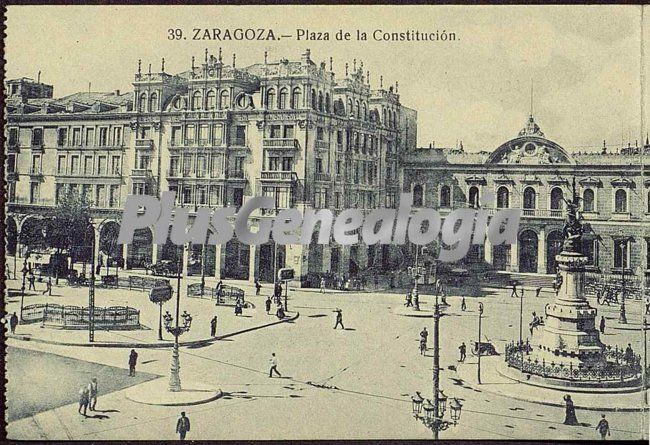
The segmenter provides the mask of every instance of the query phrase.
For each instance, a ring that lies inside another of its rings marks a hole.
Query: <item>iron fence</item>
[[[203,286],[203,292],[201,291],[202,283],[192,283],[187,286],[187,296],[190,297],[210,299],[214,299],[217,305],[234,305],[238,299],[244,300],[245,293],[242,289],[227,285],[222,285],[219,293],[216,287]]]
[[[601,367],[575,367],[572,362],[567,363],[551,361],[547,362],[544,358],[540,359],[528,354],[529,349],[523,344],[524,353],[522,356],[522,347],[513,342],[505,346],[505,358],[508,366],[513,367],[525,373],[545,377],[573,381],[591,382],[637,380],[641,378],[642,371],[641,356],[636,354],[627,354],[621,350],[607,349],[603,352],[607,360],[606,365]]]
[[[89,308],[77,306],[46,303],[47,304],[34,304],[25,306],[21,313],[21,317],[22,323],[40,323],[58,326],[69,329],[84,329],[88,327],[89,317]],[[112,306],[110,307],[95,307],[93,319],[95,327],[99,329],[136,329],[140,327],[139,318],[140,313],[137,309],[127,306]]]

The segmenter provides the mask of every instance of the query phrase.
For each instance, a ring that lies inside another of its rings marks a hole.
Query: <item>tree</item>
[[[88,246],[92,246],[93,240],[89,240],[89,228],[91,224],[90,206],[88,200],[85,196],[71,191],[69,191],[61,197],[58,204],[51,212],[48,219],[48,225],[46,231],[48,244],[52,247],[56,249],[59,254],[65,251],[72,257],[72,263],[74,263],[75,254],[80,251],[86,251]]]

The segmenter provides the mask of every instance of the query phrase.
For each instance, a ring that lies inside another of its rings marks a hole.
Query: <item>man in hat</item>
[[[345,329],[342,320],[342,310],[338,308],[335,311],[337,315],[336,316],[336,323],[334,327],[334,329],[338,329],[336,328],[340,325],[342,329]]]
[[[596,430],[599,431],[602,440],[605,440],[606,436],[609,435],[611,436],[610,430],[608,422],[605,417],[607,416],[603,413],[601,419],[596,427]]]
[[[211,320],[210,325],[211,333],[211,337],[215,337],[216,336],[217,322],[217,316],[215,315]]]
[[[137,361],[138,355],[137,353],[133,348],[130,353],[128,362],[129,366],[129,376],[135,376],[135,372]]]

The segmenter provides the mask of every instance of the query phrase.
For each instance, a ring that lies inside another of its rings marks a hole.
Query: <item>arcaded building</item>
[[[473,153],[465,152],[462,147],[449,149],[431,147],[415,149],[403,157],[403,191],[413,191],[416,206],[439,208],[442,216],[457,208],[469,207],[485,209],[491,214],[502,208],[522,209],[517,245],[492,246],[487,240],[485,245],[473,246],[467,261],[488,263],[498,270],[522,273],[556,274],[556,256],[561,250],[566,203],[572,199],[574,179],[586,228],[582,249],[589,260],[588,271],[599,274],[619,274],[625,269],[626,273],[638,275],[649,274],[650,212],[650,182],[649,178],[650,144],[613,148],[604,145],[598,152],[586,153],[567,149],[546,137],[531,115],[518,135],[494,149]],[[484,194],[493,195],[492,203],[481,204]]]
[[[108,259],[124,258],[127,268],[140,268],[163,259],[177,260],[179,251],[173,244],[153,245],[151,229],[139,230],[130,246],[115,246],[124,201],[129,194],[159,195],[168,189],[176,192],[178,206],[189,207],[191,214],[201,207],[241,206],[250,196],[273,196],[277,209],[253,215],[251,224],[287,208],[372,208],[397,205],[399,194],[400,155],[416,148],[417,113],[401,104],[397,84],[385,88],[379,75],[379,88],[373,89],[362,62],[352,61],[338,77],[333,71],[332,60],[315,64],[308,49],[299,60],[268,60],[246,67],[237,67],[235,55],[228,65],[221,56],[206,53],[199,63],[193,58],[188,70],[178,74],[165,73],[164,62],[144,69],[139,61],[131,92],[81,93],[54,99],[52,87],[27,78],[5,82],[8,93],[7,157],[8,213],[8,253],[36,251],[47,242],[38,243],[41,215],[69,190],[85,194],[92,206],[98,251]],[[184,272],[226,278],[272,280],[275,268],[294,267],[298,276],[326,272],[352,273],[381,261],[384,265],[390,250],[364,246],[275,246],[272,241],[262,246],[247,246],[234,239],[224,246],[195,246],[184,249]],[[20,245],[25,238],[34,246]]]

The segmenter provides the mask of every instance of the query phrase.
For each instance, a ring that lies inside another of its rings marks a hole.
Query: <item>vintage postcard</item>
[[[649,440],[647,331],[650,324],[650,153],[647,119],[650,10],[638,5],[525,6],[341,5],[123,5],[8,5],[5,10],[3,160],[5,434],[9,440],[56,441],[279,440]]]

